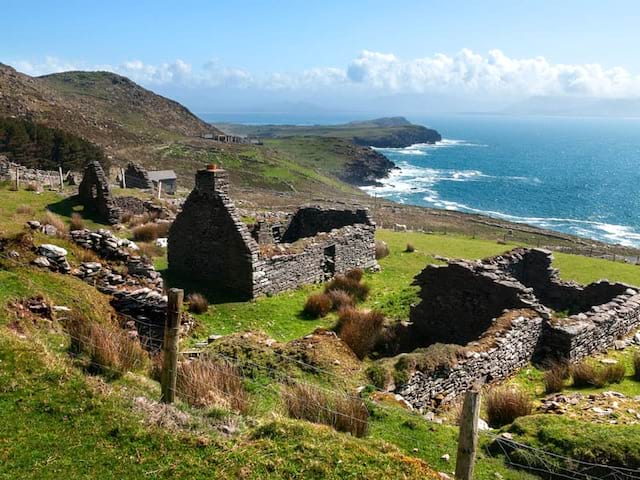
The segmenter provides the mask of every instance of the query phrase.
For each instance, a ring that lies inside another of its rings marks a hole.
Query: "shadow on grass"
[[[191,293],[199,293],[205,296],[205,297],[211,305],[227,303],[242,302],[246,302],[252,300],[248,295],[227,289],[206,281],[194,279],[172,272],[167,268],[159,271],[163,278],[166,288],[176,288],[183,289],[185,293],[185,297]]]
[[[99,215],[94,211],[85,209],[77,195],[76,195],[62,199],[63,200],[47,205],[47,209],[60,216],[69,217],[74,213],[80,213],[84,219],[89,220],[97,224],[107,225]]]

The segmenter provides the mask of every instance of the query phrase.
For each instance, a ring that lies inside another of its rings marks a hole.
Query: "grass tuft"
[[[561,363],[554,363],[544,372],[543,381],[545,389],[545,393],[550,394],[559,392],[563,389],[565,380],[567,380],[570,376],[570,370],[567,364]]]
[[[411,253],[415,252],[415,246],[411,243],[407,243],[404,251],[407,253]]]
[[[358,358],[362,359],[370,352],[376,344],[381,334],[384,322],[384,316],[381,312],[375,311],[362,311],[352,307],[342,308],[338,313],[339,317],[336,327],[338,335],[351,349]]]
[[[70,229],[71,231],[80,230],[84,230],[86,227],[85,223],[80,214],[76,212],[74,212],[71,216],[70,225]]]
[[[572,366],[571,373],[573,380],[573,385],[578,388],[592,387],[601,388],[609,384],[615,383],[619,383],[623,380],[626,373],[624,365],[619,363],[598,367],[586,361],[582,361]]]
[[[379,260],[386,257],[390,255],[390,251],[388,245],[385,241],[380,240],[376,240],[375,243],[375,256],[377,260]]]
[[[326,294],[332,290],[341,290],[346,292],[356,301],[365,301],[369,295],[370,287],[366,284],[362,283],[354,278],[350,278],[345,275],[336,275],[325,287]]]
[[[199,293],[190,293],[187,298],[189,305],[189,312],[197,314],[202,314],[208,311],[209,305],[208,301],[205,296]]]
[[[42,225],[50,225],[56,228],[59,235],[64,235],[67,229],[67,227],[63,220],[59,216],[47,210],[41,222]]]
[[[332,298],[326,293],[317,293],[309,296],[306,301],[303,310],[304,315],[310,318],[318,318],[326,316],[331,310],[333,306]]]
[[[358,397],[337,393],[331,394],[311,385],[297,384],[293,386],[284,388],[281,393],[289,416],[296,419],[306,420],[315,423],[328,425],[338,431],[348,432],[357,437],[361,437],[367,434],[369,412],[363,401]]]
[[[487,421],[491,427],[498,428],[511,423],[517,418],[529,415],[531,414],[533,407],[531,400],[527,394],[519,389],[511,388],[494,388],[485,396],[485,406],[487,414]]]

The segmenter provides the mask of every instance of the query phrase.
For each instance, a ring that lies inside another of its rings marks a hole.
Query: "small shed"
[[[148,174],[149,179],[153,184],[154,188],[158,189],[158,187],[161,183],[161,188],[163,193],[170,194],[172,195],[176,193],[177,184],[177,177],[176,173],[172,170],[163,170],[159,171],[149,171]]]

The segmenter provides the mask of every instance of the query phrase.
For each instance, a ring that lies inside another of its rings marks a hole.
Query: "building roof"
[[[148,176],[151,181],[156,181],[156,182],[164,180],[176,180],[178,175],[172,170],[163,170],[159,171],[149,171]]]

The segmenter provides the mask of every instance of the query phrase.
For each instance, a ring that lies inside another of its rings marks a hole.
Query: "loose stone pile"
[[[52,244],[43,244],[38,247],[36,251],[38,256],[33,260],[34,264],[40,267],[47,268],[53,271],[66,274],[71,272],[71,267],[66,258],[68,253],[66,249]]]

